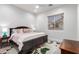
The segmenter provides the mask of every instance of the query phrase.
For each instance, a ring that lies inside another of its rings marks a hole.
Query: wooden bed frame
[[[20,54],[27,54],[32,52],[33,50],[34,49],[38,47],[48,41],[48,35],[44,35],[46,36],[42,36],[28,41],[22,43],[25,45],[23,46],[21,51],[17,52]],[[22,26],[18,26],[20,27],[10,28],[10,37],[12,33],[13,28],[14,29],[24,29],[24,28],[28,29],[30,27]],[[11,41],[11,42],[15,43],[12,41]]]

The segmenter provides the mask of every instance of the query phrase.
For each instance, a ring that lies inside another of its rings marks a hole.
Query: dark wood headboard
[[[19,27],[11,28],[10,29],[10,37],[12,33],[13,28],[14,29],[25,29],[23,28],[29,29],[31,27],[23,26],[17,26]]]

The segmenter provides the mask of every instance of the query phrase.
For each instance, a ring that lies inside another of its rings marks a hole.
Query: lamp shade
[[[7,32],[8,29],[5,27],[3,27],[2,30],[2,32]]]

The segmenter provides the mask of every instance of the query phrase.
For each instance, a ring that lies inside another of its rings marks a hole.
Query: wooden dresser
[[[79,54],[79,41],[69,40],[65,39],[61,44],[60,46],[61,52],[61,54]]]

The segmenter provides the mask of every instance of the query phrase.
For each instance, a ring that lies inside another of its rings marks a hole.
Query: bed
[[[28,53],[31,53],[33,50],[34,49],[40,46],[41,45],[48,41],[48,35],[45,34],[41,32],[28,32],[28,33],[21,33],[19,36],[20,38],[19,42],[21,42],[20,44],[17,44],[16,41],[13,40],[12,39],[10,39],[10,42],[13,42],[18,47],[19,47],[18,50],[20,51],[18,52],[19,54],[28,54]],[[22,29],[31,29],[29,27],[26,26],[19,26],[14,28],[10,28],[10,38],[13,35],[12,33],[14,29],[18,30],[17,29],[21,29],[22,30]],[[20,40],[22,40],[20,41]],[[15,35],[16,36],[16,35]],[[22,42],[21,42],[22,41]]]

